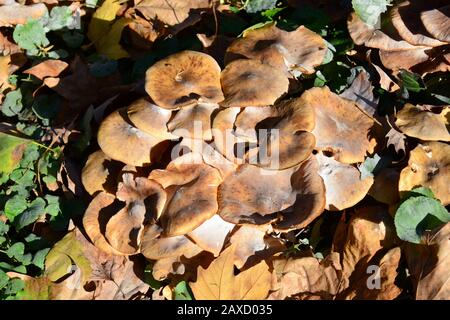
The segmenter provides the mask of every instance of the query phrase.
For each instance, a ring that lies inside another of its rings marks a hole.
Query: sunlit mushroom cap
[[[138,166],[143,166],[151,163],[152,155],[152,149],[164,140],[154,136],[139,129],[132,125],[126,115],[126,109],[121,109],[112,113],[104,119],[100,126],[97,137],[99,146],[106,155],[112,159],[122,162],[129,165]]]
[[[154,102],[162,108],[171,109],[176,109],[187,106],[194,105],[201,102],[210,103],[217,103],[223,100],[223,96],[220,83],[220,67],[212,57],[204,53],[193,51],[183,51],[178,53],[171,55],[157,62],[148,69],[146,73],[146,82],[145,89]]]
[[[368,177],[364,179],[360,179],[360,173],[358,169],[351,165],[342,163],[335,160],[331,157],[327,157],[320,152],[315,156],[319,164],[319,174],[322,178],[325,186],[326,194],[326,202],[325,209],[332,211],[339,211],[353,206],[363,199],[368,192],[373,182],[373,177]]]
[[[336,160],[345,163],[354,163],[364,161],[366,154],[372,152],[374,145],[369,138],[370,130],[375,122],[369,116],[362,112],[356,103],[342,98],[330,91],[327,86],[322,88],[313,88],[306,91],[302,94],[299,103],[303,105],[312,106],[315,112],[315,126],[312,132],[316,139],[316,149],[331,152]]]
[[[123,164],[110,159],[100,149],[89,156],[85,165],[82,170],[81,179],[84,187],[89,194],[93,195],[99,191],[103,191],[111,193],[115,193],[116,189],[116,182],[117,176]]]
[[[150,173],[149,178],[159,183],[169,194],[168,202],[164,211],[160,218],[160,222],[163,229],[163,235],[167,237],[185,234],[197,228],[204,222],[213,216],[217,211],[217,189],[222,180],[220,171],[204,163],[203,158],[198,154],[189,153],[175,159],[163,170],[154,170]]]
[[[449,122],[450,118],[450,106],[445,107],[440,113],[435,113],[411,104],[406,104],[402,110],[397,113],[397,119],[395,123],[400,130],[405,134],[412,137],[418,138],[425,141],[450,141],[450,135],[449,130],[450,126]]]
[[[273,104],[288,91],[289,81],[285,73],[282,71],[269,65],[264,64],[258,60],[240,59],[229,63],[221,73],[221,81],[225,99],[221,104],[228,107],[267,106]]]
[[[400,175],[399,188],[400,193],[403,194],[419,186],[429,187],[433,192],[436,198],[440,200],[445,205],[450,204],[450,145],[440,142],[428,142],[418,146],[410,152],[410,156],[407,167],[403,169]]]
[[[145,99],[139,99],[128,106],[127,111],[127,115],[132,125],[141,130],[156,137],[163,139],[176,139],[177,137],[172,135],[168,131],[167,124],[171,118],[172,114],[172,111],[162,108],[152,103]]]
[[[245,32],[243,37],[234,41],[227,50],[227,54],[226,59],[228,62],[237,58],[243,58],[256,59],[275,67],[280,67],[280,55],[282,58],[281,63],[284,62],[285,66],[288,70],[298,70],[307,74],[314,73],[314,67],[319,66],[325,58],[327,46],[325,40],[317,34],[303,26],[301,26],[295,30],[290,32],[280,29],[274,24],[268,24],[266,26]]]

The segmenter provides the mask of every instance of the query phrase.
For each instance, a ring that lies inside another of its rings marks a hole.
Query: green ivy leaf
[[[77,27],[76,17],[74,17],[71,9],[67,6],[57,6],[52,9],[50,13],[49,19],[45,27],[49,30],[60,30],[64,28],[73,29]]]
[[[1,109],[3,114],[8,117],[12,117],[17,115],[21,111],[23,107],[22,102],[22,95],[20,90],[15,90],[7,93],[3,102]]]
[[[15,243],[7,249],[6,253],[9,258],[14,258],[19,259],[23,255],[25,250],[25,246],[24,243],[20,242],[17,242]]]
[[[9,226],[4,222],[0,220],[0,235],[4,235],[4,234],[8,233],[9,230]]]
[[[4,173],[9,174],[15,169],[22,158],[24,151],[26,147],[31,141],[12,135],[0,132],[0,173]]]
[[[46,213],[47,213],[52,216],[56,216],[61,212],[60,209],[59,197],[57,196],[50,195],[46,195],[45,198],[47,202],[47,205],[45,209]]]
[[[4,293],[7,295],[14,295],[16,294],[25,288],[25,283],[23,280],[16,278],[14,278],[9,281],[4,290]]]
[[[420,76],[420,75],[406,71],[407,70],[401,70],[399,74],[403,88],[410,92],[416,92],[414,93],[420,92],[426,90],[426,87],[423,82]]]
[[[45,208],[46,204],[45,200],[42,198],[36,198],[28,207],[25,211],[20,214],[14,221],[14,225],[15,224],[17,229],[19,230],[35,222],[39,217],[39,216],[45,212]]]
[[[394,221],[398,237],[405,241],[418,244],[422,243],[422,238],[426,231],[432,230],[450,221],[450,214],[442,205],[438,200],[423,196],[417,196],[415,197],[411,197],[404,201],[399,207],[396,212]]]
[[[277,0],[247,0],[244,7],[245,11],[249,13],[256,13],[265,10],[272,9],[276,7]]]
[[[46,47],[50,44],[45,32],[44,27],[41,21],[37,20],[29,20],[26,24],[22,25],[17,25],[13,33],[13,39],[22,49],[26,50],[28,54],[33,56],[38,54],[42,48]]]
[[[381,14],[387,11],[387,8],[390,4],[391,0],[352,0],[352,4],[353,8],[358,16],[367,24],[371,26],[375,26],[379,22]]]
[[[46,249],[42,249],[36,252],[32,261],[33,264],[42,270],[44,269],[45,258],[50,250],[50,248],[44,248]]]
[[[5,205],[4,212],[6,216],[10,221],[14,221],[14,219],[28,208],[28,205],[26,199],[20,196],[16,195],[7,201]]]
[[[4,271],[0,270],[0,290],[6,286],[9,281],[9,277],[8,276]]]
[[[373,154],[375,155],[372,157],[367,157],[364,162],[360,165],[359,164],[358,168],[361,174],[360,179],[363,180],[368,177],[372,177],[377,174],[380,170],[388,166],[390,163],[389,159],[386,157],[381,157],[377,154]]]

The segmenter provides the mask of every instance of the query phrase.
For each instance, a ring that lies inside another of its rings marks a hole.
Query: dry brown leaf
[[[58,77],[62,71],[63,72],[68,66],[68,63],[65,62],[60,60],[47,60],[45,61],[40,63],[22,72],[25,73],[30,74],[36,77],[41,80],[42,80],[47,77]]]
[[[197,300],[261,300],[266,298],[270,288],[271,274],[269,271],[269,267],[265,261],[262,261],[256,265],[246,270],[241,272],[236,277],[234,274],[234,257],[235,245],[232,245],[222,252],[222,254],[211,263],[206,269],[201,267],[198,268],[197,281],[189,284]]]

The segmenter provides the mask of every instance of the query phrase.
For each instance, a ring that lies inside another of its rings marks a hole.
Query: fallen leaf
[[[45,61],[40,63],[24,71],[23,72],[23,73],[30,74],[38,78],[38,79],[42,80],[47,77],[58,77],[62,71],[63,72],[68,66],[68,63],[65,62],[60,60],[47,60]]]

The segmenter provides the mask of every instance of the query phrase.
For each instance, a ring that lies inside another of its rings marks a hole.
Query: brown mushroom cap
[[[225,99],[221,104],[228,107],[267,106],[272,105],[282,96],[288,92],[289,82],[288,78],[281,70],[265,64],[257,60],[239,59],[228,64],[221,74],[221,81]]]
[[[216,169],[204,163],[200,154],[188,153],[170,162],[165,170],[154,170],[150,173],[149,178],[159,183],[170,195],[164,212],[161,216],[160,221],[163,228],[163,235],[167,237],[186,234],[198,227],[205,221],[212,217],[217,211],[217,189],[222,180],[220,172]]]
[[[220,186],[218,194],[219,209],[218,213],[224,220],[236,224],[243,223],[264,224],[276,219],[275,213],[283,210],[291,206],[295,201],[295,193],[291,184],[291,177],[295,169],[293,168],[278,171],[268,170],[247,164],[238,167],[237,171],[227,177]]]
[[[442,7],[423,12],[421,14],[421,19],[427,31],[431,34],[437,39],[444,42],[450,43],[450,4]]]
[[[100,192],[90,203],[83,217],[83,226],[88,236],[94,245],[101,250],[109,254],[120,255],[127,255],[118,251],[109,244],[104,235],[105,226],[111,217],[120,207],[118,202],[115,202],[115,196],[105,192]]]
[[[314,73],[314,67],[319,66],[325,58],[327,46],[323,38],[312,31],[302,26],[290,32],[279,29],[275,24],[269,24],[261,28],[245,32],[244,36],[234,41],[227,50],[226,60],[228,61],[243,57],[251,59],[257,59],[274,67],[280,67],[280,64],[284,64],[290,70],[299,70],[304,73],[309,74]]]
[[[135,127],[128,122],[125,109],[121,109],[112,113],[104,119],[100,126],[97,137],[99,146],[106,155],[112,159],[122,162],[129,165],[138,166],[143,166],[151,163],[151,156],[152,148],[159,144],[163,139],[158,138]]]
[[[324,181],[319,174],[319,164],[315,157],[312,154],[307,160],[302,163],[296,172],[292,175],[291,180],[292,186],[296,193],[296,200],[293,206],[291,214],[287,212],[283,214],[281,220],[273,227],[276,229],[282,231],[286,231],[303,228],[310,224],[316,218],[321,215],[324,210],[326,202],[326,193]]]
[[[220,83],[220,67],[212,57],[204,53],[192,51],[184,51],[171,55],[157,62],[146,71],[146,82],[145,89],[155,103],[163,108],[170,109],[176,109],[187,106],[194,105],[200,102],[211,103],[217,103],[223,100],[223,96]]]
[[[144,221],[155,220],[160,216],[165,204],[167,195],[159,184],[146,178],[138,177],[133,179],[133,174],[127,173],[123,177],[124,182],[120,182],[116,196],[120,200],[125,202],[125,206],[110,219],[107,224],[105,234],[106,238],[112,247],[121,252],[128,254],[134,254],[138,252],[140,239]]]
[[[87,160],[85,165],[82,170],[81,179],[83,186],[91,196],[100,191],[104,191],[110,193],[115,193],[116,189],[116,178],[120,170],[123,165],[120,163],[112,160],[108,157],[100,149],[90,155]]]
[[[198,246],[204,250],[213,253],[217,257],[220,253],[224,245],[226,238],[231,231],[236,225],[229,223],[225,221],[218,215],[214,215],[214,216],[204,222],[198,227],[186,235]]]
[[[137,128],[147,133],[159,138],[163,140],[170,139],[176,139],[177,137],[173,135],[168,132],[167,124],[171,118],[172,114],[172,111],[165,109],[161,108],[145,99],[139,99],[131,104],[127,109],[127,115],[131,123]]]
[[[336,160],[345,163],[354,163],[364,161],[365,153],[372,152],[374,147],[368,137],[369,132],[375,122],[361,111],[355,102],[344,99],[333,93],[326,87],[321,88],[313,88],[308,90],[303,93],[298,102],[301,105],[313,107],[315,112],[315,127],[312,133],[316,139],[316,149],[331,152]]]
[[[437,114],[414,105],[410,104],[406,104],[402,110],[397,113],[397,119],[395,123],[400,130],[406,135],[428,141],[450,141],[450,135],[449,130],[450,126],[449,122],[450,106],[444,108],[441,113]]]
[[[391,168],[383,168],[374,178],[374,182],[369,191],[368,194],[376,200],[382,203],[389,204],[389,205],[398,203],[399,200],[398,187],[400,172],[395,169]]]
[[[427,6],[427,2],[417,1],[403,1],[396,6],[390,11],[392,23],[401,37],[402,38],[411,44],[418,46],[424,46],[433,47],[445,45],[445,43],[429,36],[428,33],[423,24],[420,23],[420,15],[422,10]]]
[[[403,169],[400,175],[399,188],[400,193],[404,193],[420,186],[429,187],[433,192],[436,198],[440,200],[444,206],[450,204],[450,145],[440,142],[428,142],[418,146],[410,152],[410,156],[407,167]]]
[[[201,103],[190,107],[186,107],[178,111],[168,124],[169,131],[176,137],[183,137],[208,141],[212,140],[211,123],[211,117],[213,112],[220,107],[216,104],[206,103]]]
[[[326,202],[325,209],[332,211],[339,211],[353,206],[365,197],[369,190],[373,182],[373,177],[368,177],[363,180],[360,179],[360,173],[358,169],[351,165],[342,163],[335,160],[331,157],[328,157],[319,152],[315,156],[319,164],[319,174],[322,178],[325,185],[326,195]]]
[[[235,130],[235,135],[240,138],[247,140],[245,141],[256,143],[258,139],[257,129],[257,125],[264,120],[272,116],[276,116],[276,109],[271,106],[266,107],[247,107],[242,110],[236,117],[234,124]]]
[[[184,256],[188,258],[195,256],[203,250],[196,245],[184,235],[169,237],[161,237],[161,229],[156,225],[150,225],[145,226],[143,233],[140,246],[140,251],[147,259],[158,260],[167,258]]]

